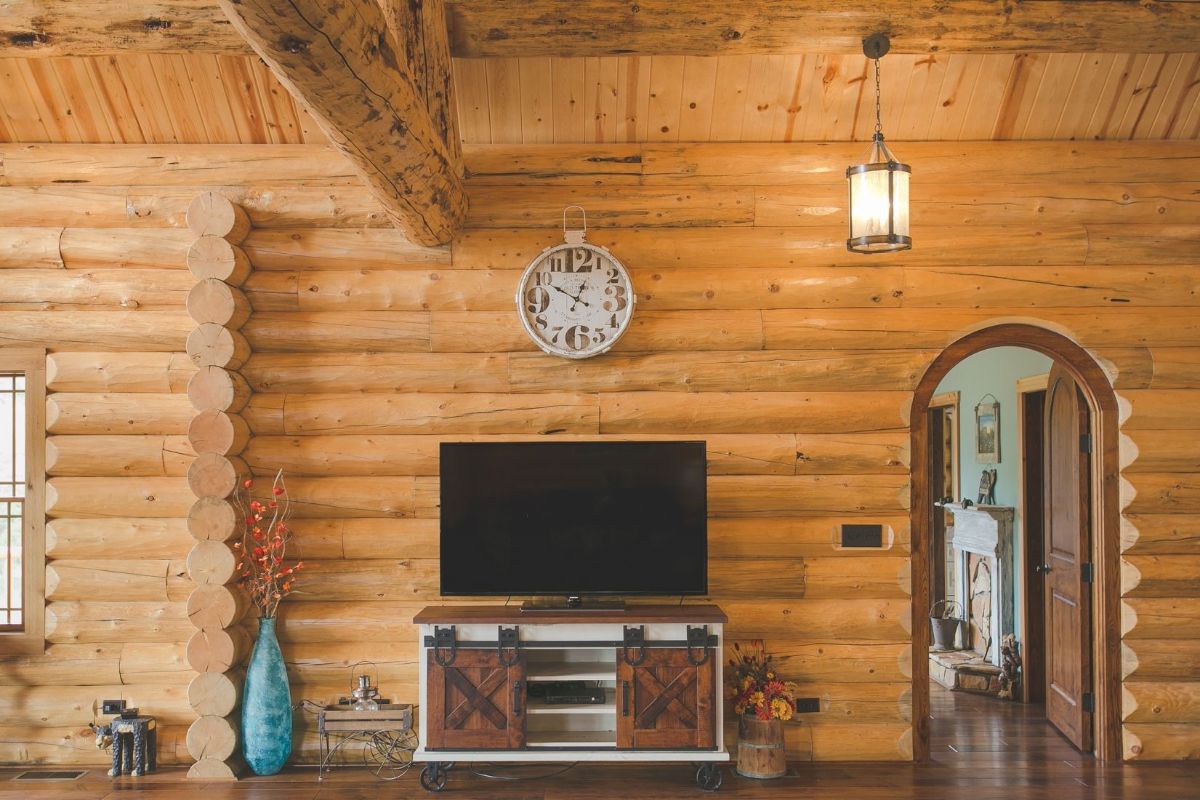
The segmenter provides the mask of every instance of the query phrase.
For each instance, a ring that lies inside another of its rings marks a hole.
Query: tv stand
[[[730,761],[723,744],[722,659],[724,612],[712,605],[633,605],[622,608],[519,608],[500,606],[449,606],[424,608],[413,620],[419,629],[420,743],[413,760],[425,763],[420,782],[431,792],[445,787],[450,762],[501,762],[691,762],[698,767],[696,778],[702,789],[714,790],[721,782],[720,764]],[[605,704],[548,705],[530,685],[550,681],[581,681],[606,693]]]
[[[525,601],[520,608],[522,612],[557,612],[578,613],[607,612],[626,609],[626,603],[622,600],[586,600],[579,596],[567,596],[564,601],[555,602],[541,601]]]

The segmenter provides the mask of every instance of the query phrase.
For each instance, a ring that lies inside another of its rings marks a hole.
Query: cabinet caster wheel
[[[447,778],[447,772],[440,763],[435,762],[431,762],[424,767],[420,774],[420,783],[425,790],[432,792],[439,792],[443,790],[445,786]]]
[[[697,771],[696,776],[696,782],[701,789],[711,792],[718,790],[723,782],[723,773],[717,764],[712,763],[702,765]]]

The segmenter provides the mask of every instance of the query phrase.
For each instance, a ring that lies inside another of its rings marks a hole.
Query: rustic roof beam
[[[464,219],[468,202],[461,178],[461,162],[448,147],[431,115],[409,59],[398,52],[378,0],[220,0],[220,6],[234,27],[266,63],[284,86],[305,106],[336,147],[347,156],[398,228],[417,244],[434,245],[447,243]]]
[[[1165,0],[1040,0],[1036,2],[1002,2],[998,0],[797,0],[788,3],[748,0],[734,5],[724,0],[640,0],[636,3],[607,0],[445,0],[452,24],[451,51],[455,57],[797,53],[859,54],[863,35],[877,30],[890,33],[893,53],[1112,52],[1200,52],[1200,3]],[[75,55],[176,51],[244,53],[248,49],[211,0],[14,0],[0,4],[0,56]],[[412,3],[382,0],[398,7]]]

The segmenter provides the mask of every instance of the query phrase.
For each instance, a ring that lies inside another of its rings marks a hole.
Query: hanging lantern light
[[[888,52],[891,42],[886,34],[876,33],[863,40],[864,54],[875,62],[875,110],[876,122],[872,145],[865,163],[848,167],[846,172],[849,194],[849,236],[846,247],[852,252],[865,253],[895,252],[911,248],[912,242],[909,232],[909,187],[910,167],[897,161],[885,144],[881,126],[880,103],[880,58]]]

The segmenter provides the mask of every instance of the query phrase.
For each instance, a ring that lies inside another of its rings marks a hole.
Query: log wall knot
[[[309,42],[292,35],[285,35],[279,40],[279,48],[291,54],[299,54],[307,51],[309,46]]]
[[[154,17],[143,20],[143,28],[147,31],[160,31],[170,29],[173,25],[172,21]]]
[[[49,35],[41,32],[31,31],[9,34],[9,43],[17,47],[26,48],[31,48],[48,44],[50,40]]]

